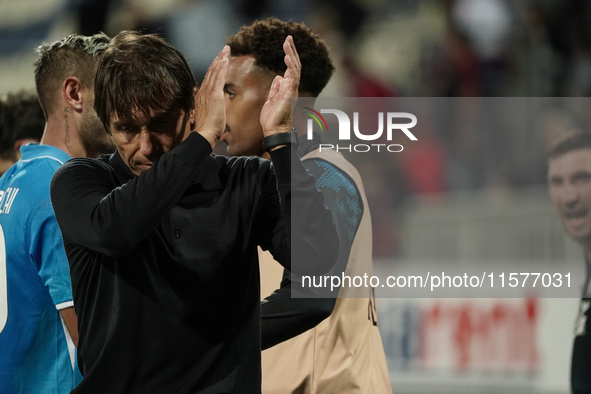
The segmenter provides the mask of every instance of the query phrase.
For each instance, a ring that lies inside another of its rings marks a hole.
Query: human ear
[[[70,76],[63,81],[62,88],[62,96],[66,103],[71,107],[77,111],[82,113],[82,103],[83,101],[81,91],[82,93],[82,84],[80,80],[76,77]]]

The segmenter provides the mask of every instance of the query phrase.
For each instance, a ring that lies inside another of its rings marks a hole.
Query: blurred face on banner
[[[564,225],[570,236],[577,241],[586,245],[591,245],[591,148],[581,148],[564,153],[549,160],[548,177],[550,195],[560,215]]]

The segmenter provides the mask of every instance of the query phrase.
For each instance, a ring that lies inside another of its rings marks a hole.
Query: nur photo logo
[[[417,137],[409,130],[417,125],[417,118],[414,114],[406,112],[377,112],[378,126],[377,132],[369,132],[366,130],[360,130],[359,112],[353,112],[353,123],[345,111],[337,109],[321,109],[318,111],[308,107],[302,107],[305,109],[304,114],[310,117],[307,121],[307,139],[311,141],[315,124],[317,124],[321,131],[329,132],[328,124],[325,118],[322,114],[330,114],[335,115],[338,123],[338,141],[352,141],[352,131],[354,138],[363,141],[375,141],[381,138],[385,132],[387,141],[392,141],[395,132],[401,132],[412,141],[418,141]],[[321,144],[318,150],[327,149],[334,149],[338,151],[362,152],[376,151],[401,152],[404,147],[400,144],[392,144],[378,143],[342,144]]]

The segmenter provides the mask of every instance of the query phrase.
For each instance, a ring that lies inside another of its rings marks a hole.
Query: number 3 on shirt
[[[6,261],[6,252],[4,234],[1,224],[0,225],[0,334],[6,325],[8,313],[7,292],[7,284]]]

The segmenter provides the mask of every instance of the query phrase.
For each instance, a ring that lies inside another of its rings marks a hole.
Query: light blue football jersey
[[[21,148],[22,158],[0,178],[0,393],[62,394],[70,392],[81,379],[75,360],[75,350],[57,309],[73,306],[69,268],[59,227],[56,221],[50,198],[50,184],[52,176],[58,167],[70,158],[66,153],[52,146],[29,144]]]

